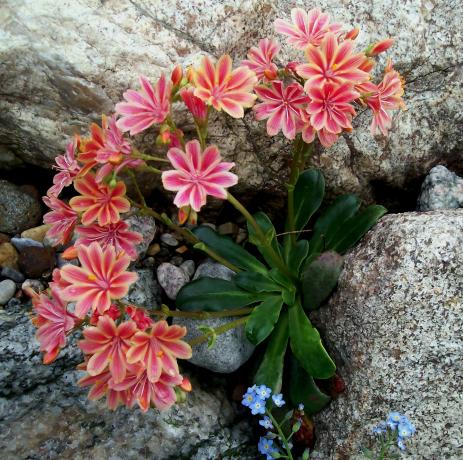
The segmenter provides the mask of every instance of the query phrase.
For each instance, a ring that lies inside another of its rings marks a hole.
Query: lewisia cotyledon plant
[[[343,133],[351,131],[359,108],[372,110],[371,133],[387,134],[392,125],[392,111],[403,107],[403,80],[389,61],[382,81],[374,82],[372,74],[376,56],[390,48],[393,40],[385,39],[359,51],[356,46],[357,28],[346,31],[320,10],[293,9],[290,20],[277,19],[274,29],[301,53],[300,60],[282,63],[279,41],[269,36],[250,48],[240,65],[234,67],[231,57],[225,54],[215,60],[206,55],[186,70],[177,64],[170,76],[163,74],[156,79],[140,76],[138,89],[128,89],[112,114],[91,125],[88,136],[77,136],[68,143],[64,154],[56,157],[56,175],[44,201],[50,209],[43,219],[49,225],[48,238],[55,244],[67,247],[62,256],[76,261],[55,270],[48,290],[40,293],[31,292],[38,338],[45,363],[54,361],[72,333],[81,333],[83,339],[78,343],[86,358],[78,368],[86,373],[79,383],[89,389],[89,399],[106,398],[109,408],[138,406],[144,411],[154,406],[165,410],[192,388],[187,378],[181,375],[177,360],[191,357],[191,344],[209,341],[228,329],[246,324],[246,332],[252,343],[271,342],[258,374],[261,385],[250,388],[243,401],[253,413],[265,415],[260,424],[271,432],[260,441],[260,452],[270,457],[284,448],[291,459],[289,441],[272,437],[271,431],[278,428],[268,406],[277,408],[286,404],[282,395],[271,395],[271,389],[280,388],[287,344],[291,342],[291,359],[295,358],[297,375],[317,391],[314,380],[332,377],[335,367],[303,308],[309,308],[302,290],[305,269],[328,247],[340,253],[352,246],[384,212],[384,208],[367,208],[363,228],[346,232],[354,236],[347,242],[321,240],[316,231],[310,243],[299,236],[322,201],[324,182],[320,171],[302,171],[312,144],[317,138],[325,148],[332,146]],[[269,136],[281,134],[295,143],[288,188],[288,213],[283,241],[279,241],[271,221],[263,212],[253,216],[229,191],[239,181],[231,163],[223,160],[218,146],[208,144],[209,119],[217,112],[241,119],[249,108],[258,120],[265,120]],[[136,212],[151,216],[181,235],[190,244],[236,272],[236,281],[196,280],[193,286],[199,303],[195,305],[189,284],[178,294],[176,310],[164,306],[159,310],[132,305],[123,299],[138,276],[131,270],[142,236],[130,227],[128,218]],[[254,244],[263,258],[258,259],[242,247],[204,227],[185,229],[183,223],[196,224],[200,212],[210,198],[227,200],[247,219],[250,244]],[[176,193],[173,202],[179,209],[178,224],[148,205],[136,182],[138,170],[159,175],[165,190]],[[236,316],[235,320],[220,329],[204,330],[204,335],[188,343],[184,341],[186,330],[167,322],[174,315],[200,319],[218,316]],[[150,130],[156,133],[156,142],[151,153],[138,151],[131,137]],[[175,107],[183,105],[196,128],[195,136],[177,127]],[[351,198],[342,200],[347,215],[355,217],[359,204]],[[320,409],[328,397],[318,392],[316,408]],[[134,194],[128,197],[125,181],[129,176]],[[352,224],[331,219],[339,236],[339,226]],[[400,428],[405,440],[405,425]]]

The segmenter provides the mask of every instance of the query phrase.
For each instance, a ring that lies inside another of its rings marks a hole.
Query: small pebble
[[[235,223],[229,222],[219,225],[218,229],[218,233],[222,235],[235,235],[238,231],[238,227]]]
[[[24,238],[12,237],[11,242],[19,252],[20,252],[27,248],[34,247],[43,248],[44,246],[43,244],[30,238]]]
[[[176,252],[180,254],[183,254],[188,251],[188,247],[185,245],[184,245],[180,246],[180,247],[176,249]]]
[[[14,281],[7,279],[0,282],[0,305],[4,305],[7,304],[10,299],[15,295],[16,289],[16,285]]]
[[[29,289],[33,289],[34,291],[38,293],[46,289],[45,288],[45,287],[41,281],[34,279],[26,279],[22,284],[21,288],[23,291],[27,291]]]
[[[242,228],[239,228],[236,238],[236,242],[239,244],[245,241],[248,235],[246,230]]]
[[[18,261],[20,270],[26,277],[33,278],[37,278],[46,273],[50,273],[56,265],[55,253],[53,248],[37,247],[29,246],[31,247],[26,247],[20,251],[19,259]]]
[[[22,283],[25,279],[24,275],[20,272],[10,267],[6,266],[2,268],[1,273],[0,273],[2,277],[10,279],[16,283]]]
[[[173,256],[170,262],[174,265],[179,266],[183,263],[183,258],[180,256]]]
[[[149,256],[154,256],[160,252],[161,248],[159,244],[158,243],[154,243],[148,247],[147,254]]]
[[[7,304],[6,307],[9,311],[9,313],[15,312],[19,312],[22,308],[22,306],[23,302],[18,298],[14,297],[10,299]]]
[[[180,266],[180,268],[184,270],[190,278],[194,275],[195,269],[195,264],[193,260],[185,260]]]
[[[174,247],[178,246],[178,242],[177,240],[172,234],[168,233],[163,233],[160,238],[163,243],[169,246]]]
[[[181,268],[169,263],[163,263],[158,267],[157,271],[157,275],[158,281],[168,297],[173,300],[176,298],[177,294],[182,287],[189,281],[188,275]]]
[[[26,238],[34,240],[38,242],[43,243],[45,236],[47,232],[50,228],[50,224],[46,224],[39,226],[26,230],[21,233],[21,238],[25,239]]]
[[[147,258],[143,260],[142,265],[147,268],[152,268],[155,266],[155,262],[156,262],[154,257],[147,257]]]
[[[17,270],[18,266],[18,253],[13,245],[8,242],[0,244],[0,266],[5,267],[11,267]]]

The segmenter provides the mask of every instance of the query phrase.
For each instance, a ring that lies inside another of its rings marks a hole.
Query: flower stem
[[[148,165],[139,165],[137,169],[141,171],[151,172],[156,174],[160,174],[163,172],[158,169]]]
[[[286,451],[288,455],[288,459],[293,460],[295,460],[294,459],[291,452],[288,441],[285,436],[278,423],[274,417],[269,409],[266,409],[266,413],[272,422],[273,425],[276,429],[284,445]]]
[[[232,195],[228,191],[227,195],[227,199],[246,219],[248,223],[252,226],[261,242],[262,246],[266,247],[272,260],[274,264],[280,271],[291,279],[295,278],[284,263],[280,255],[276,252],[271,243],[267,239],[263,231],[254,218],[244,206]]]
[[[140,189],[135,173],[131,170],[128,170],[129,174],[131,177],[133,182],[138,196],[142,204],[146,207],[146,202],[143,194]]]
[[[165,158],[155,156],[147,154],[142,153],[137,151],[134,155],[135,158],[138,158],[146,160],[155,161],[166,163],[169,163],[169,160]]]
[[[212,335],[218,335],[222,334],[243,324],[248,320],[248,315],[223,325],[214,329],[212,333],[207,333],[189,341],[190,346],[195,346],[208,341],[209,337]]]

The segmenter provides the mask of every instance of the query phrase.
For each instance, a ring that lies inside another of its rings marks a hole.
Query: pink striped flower
[[[257,81],[256,75],[246,67],[242,66],[232,71],[232,59],[227,55],[222,55],[215,66],[209,57],[204,56],[200,67],[193,72],[193,78],[195,89],[194,95],[212,106],[218,111],[223,110],[234,118],[242,118],[244,115],[244,109],[252,106],[256,98],[252,91]]]
[[[162,373],[157,381],[154,382],[149,379],[147,370],[142,365],[132,366],[132,372],[127,376],[125,380],[117,384],[110,381],[109,384],[112,389],[119,391],[127,391],[128,406],[132,407],[136,402],[143,412],[147,412],[151,405],[161,410],[165,410],[172,406],[176,401],[176,396],[175,387],[180,386],[184,380],[180,373],[172,376]]]
[[[86,175],[74,181],[74,188],[82,195],[71,198],[70,205],[76,212],[83,212],[81,219],[83,225],[90,225],[93,221],[98,221],[98,225],[103,226],[113,223],[117,223],[120,219],[120,214],[129,211],[130,207],[129,201],[125,198],[126,188],[124,182],[118,181],[114,187],[104,184],[98,184],[92,174],[86,174]]]
[[[48,190],[47,194],[50,195],[59,196],[64,187],[66,187],[72,184],[73,180],[81,170],[81,168],[76,159],[75,154],[77,147],[77,139],[75,139],[67,144],[65,153],[56,157],[55,161],[56,165],[52,167],[59,172],[53,177],[53,186]]]
[[[150,327],[154,324],[154,321],[146,314],[145,310],[136,307],[132,305],[129,305],[125,307],[126,312],[129,316],[136,324],[138,329],[142,331]]]
[[[43,293],[38,294],[31,290],[28,294],[31,295],[34,310],[37,315],[33,320],[33,324],[38,327],[36,336],[40,346],[40,350],[45,353],[43,359],[44,364],[49,364],[55,360],[59,352],[66,344],[66,336],[74,328],[76,317],[67,310],[67,305],[62,299],[58,290],[52,287],[50,297]]]
[[[206,202],[207,194],[225,200],[227,196],[226,188],[235,185],[238,180],[237,176],[229,171],[235,163],[222,162],[220,154],[216,146],[209,146],[202,152],[198,141],[194,140],[187,143],[185,152],[177,148],[170,148],[167,155],[175,170],[163,171],[162,176],[163,185],[166,190],[178,192],[173,203],[180,208],[191,205],[194,211],[199,211]]]
[[[180,91],[180,95],[183,101],[197,122],[202,123],[206,121],[208,114],[208,109],[204,101],[194,95],[194,88],[184,88]]]
[[[135,246],[141,242],[143,238],[140,233],[130,231],[129,225],[125,222],[121,220],[119,222],[102,226],[95,224],[88,226],[79,226],[76,230],[79,236],[75,243],[76,246],[81,245],[89,245],[93,242],[98,242],[103,249],[109,246],[115,247],[116,253],[122,252],[126,254],[133,260],[137,259],[138,255]]]
[[[177,359],[187,359],[191,358],[192,352],[190,345],[180,339],[186,335],[186,328],[175,325],[169,326],[167,322],[163,320],[155,323],[148,332],[137,332],[132,339],[132,345],[127,354],[127,359],[130,364],[141,362],[146,366],[147,377],[150,382],[154,382],[158,381],[162,373],[166,374],[173,377],[179,374]]]
[[[263,102],[258,104],[254,107],[255,115],[257,120],[267,119],[267,133],[271,136],[275,135],[281,130],[287,139],[294,139],[302,124],[300,117],[300,109],[306,105],[310,100],[304,92],[303,87],[297,83],[293,83],[285,87],[281,81],[273,81],[270,86],[257,86],[255,89],[256,93]]]
[[[69,301],[76,301],[75,314],[82,319],[90,309],[103,313],[110,308],[112,299],[120,299],[127,295],[130,285],[136,281],[138,277],[136,273],[126,271],[130,263],[130,258],[124,254],[117,255],[114,248],[110,246],[102,249],[98,243],[93,243],[89,246],[77,246],[77,252],[81,267],[66,264],[60,271],[59,285],[63,286],[62,293],[63,298]]]
[[[70,240],[78,220],[78,213],[70,207],[70,206],[53,195],[43,197],[44,202],[51,210],[43,216],[44,223],[52,225],[47,232],[47,237],[50,238],[55,246],[59,244],[67,244]]]
[[[301,132],[303,141],[309,144],[314,141],[316,135],[321,143],[325,148],[328,148],[336,142],[338,138],[338,134],[331,133],[324,128],[318,131],[313,127],[310,120],[311,116],[306,110],[301,110],[301,117],[303,124],[302,130]]]
[[[87,398],[92,401],[100,399],[106,395],[107,401],[107,405],[109,409],[114,410],[121,404],[129,407],[129,396],[128,392],[124,390],[120,391],[110,388],[109,383],[112,379],[111,371],[107,370],[97,375],[86,375],[78,381],[79,386],[84,387],[91,387]],[[78,369],[82,370],[86,370],[86,363],[78,366]]]
[[[274,80],[278,74],[278,68],[272,61],[277,54],[280,48],[279,44],[275,41],[267,38],[260,40],[258,47],[252,47],[247,54],[248,59],[242,61],[242,65],[247,67],[254,72],[259,80]]]
[[[172,82],[166,79],[165,75],[162,75],[154,87],[145,76],[140,76],[141,91],[127,90],[123,95],[125,102],[116,103],[116,111],[121,117],[117,122],[117,126],[124,132],[129,131],[132,136],[145,130],[156,123],[162,123],[166,118],[170,110],[170,101],[172,86]]]
[[[319,46],[324,37],[328,32],[332,32],[336,34],[341,30],[341,24],[335,23],[329,25],[329,15],[324,13],[317,9],[311,9],[308,13],[299,8],[291,9],[292,23],[279,19],[275,20],[275,30],[289,37],[288,42],[298,49],[303,50],[310,46]]]
[[[115,383],[118,383],[125,379],[127,368],[127,360],[126,355],[130,345],[130,341],[137,330],[135,322],[131,321],[126,321],[116,325],[113,319],[106,315],[102,315],[98,321],[97,326],[85,328],[83,332],[84,340],[79,341],[79,346],[85,354],[91,355],[87,363],[87,371],[92,377],[100,374],[108,368]]]
[[[369,79],[369,74],[360,69],[365,60],[365,55],[362,53],[353,54],[354,41],[350,40],[345,40],[339,43],[335,35],[329,32],[323,40],[320,47],[311,46],[306,49],[306,55],[308,62],[297,66],[296,70],[298,74],[306,80],[305,87],[307,93],[312,86],[320,86],[326,83],[340,83],[348,82],[354,85],[359,84]]]
[[[353,107],[350,103],[359,98],[360,94],[353,90],[351,85],[347,83],[338,86],[327,82],[323,87],[312,86],[308,93],[311,100],[306,109],[308,114],[310,114],[310,123],[317,131],[324,130],[337,135],[344,129],[352,129],[351,120],[356,113]]]
[[[405,105],[402,98],[404,91],[404,81],[400,74],[392,68],[392,64],[389,62],[383,79],[377,87],[377,91],[371,96],[366,98],[366,103],[373,111],[373,118],[371,126],[371,133],[374,135],[380,132],[386,137],[392,125],[392,118],[390,112],[400,108],[404,109]]]

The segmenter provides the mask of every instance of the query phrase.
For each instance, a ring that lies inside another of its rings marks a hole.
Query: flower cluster
[[[416,430],[415,426],[410,421],[406,415],[402,415],[398,412],[391,412],[385,421],[380,422],[377,426],[372,429],[373,434],[386,437],[386,442],[390,441],[391,439],[395,441],[400,450],[406,450],[406,440],[413,436],[415,434]]]
[[[279,424],[271,412],[272,407],[281,408],[286,404],[281,393],[276,394],[272,394],[271,389],[264,385],[254,385],[248,388],[242,399],[242,404],[251,410],[252,415],[261,415],[266,414],[263,418],[259,420],[259,425],[268,431],[266,435],[259,438],[258,449],[259,453],[265,456],[267,460],[283,457],[288,459],[293,457],[284,457],[281,452],[285,450],[290,452],[292,448],[291,438],[301,429],[301,419],[304,408],[303,404],[299,404],[297,411],[290,411]],[[296,419],[291,428],[291,435],[285,436],[281,427],[285,422],[289,421],[292,415],[297,415]],[[307,450],[302,458],[307,458],[308,452]]]

